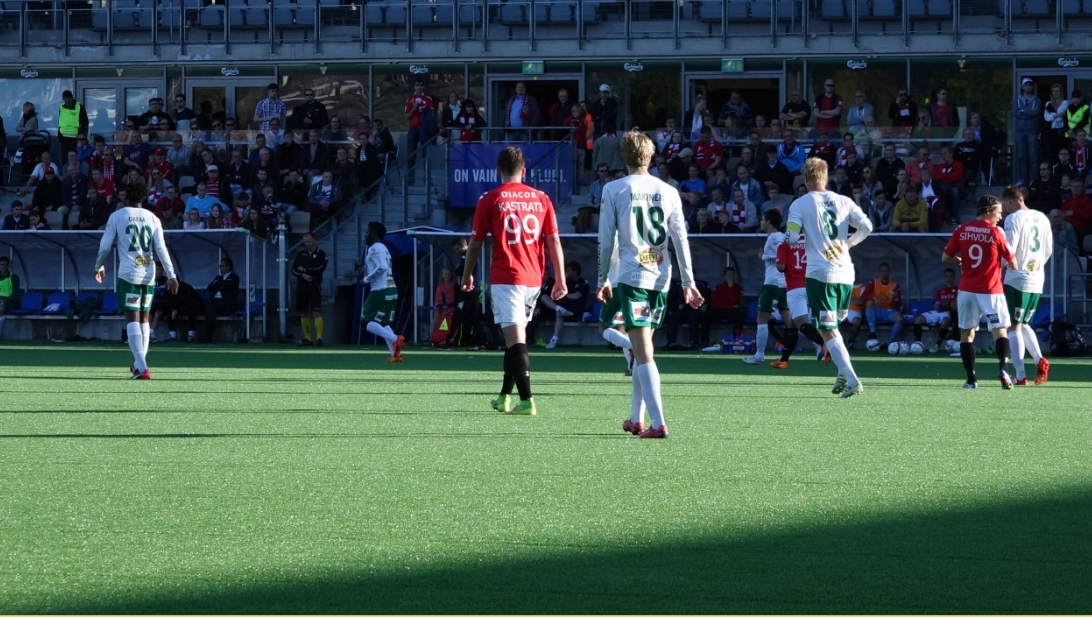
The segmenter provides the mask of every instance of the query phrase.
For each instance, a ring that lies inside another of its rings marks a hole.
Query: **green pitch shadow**
[[[393,563],[377,571],[363,566],[354,574],[330,574],[297,566],[273,575],[196,583],[185,592],[169,593],[119,580],[116,598],[100,600],[70,588],[54,596],[60,599],[43,612],[72,613],[365,613],[654,614],[795,613],[1089,613],[1092,602],[1092,488],[964,510],[888,516],[877,520],[824,525],[788,532],[768,532],[748,537],[704,537],[674,541],[633,538],[627,547],[543,546],[540,557],[522,559],[422,567],[420,562]]]

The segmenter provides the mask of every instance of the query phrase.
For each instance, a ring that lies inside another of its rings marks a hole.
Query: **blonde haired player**
[[[652,140],[636,129],[622,136],[620,143],[621,157],[630,175],[607,184],[603,189],[599,228],[598,299],[606,305],[617,293],[626,329],[633,346],[634,366],[632,380],[631,418],[623,422],[622,429],[643,438],[667,438],[669,434],[664,418],[659,372],[653,357],[652,331],[662,323],[671,276],[671,268],[668,239],[672,241],[680,267],[685,302],[693,308],[699,308],[704,300],[695,285],[681,201],[677,190],[649,174],[648,168],[655,150]],[[611,262],[617,246],[618,260],[617,289],[613,288],[610,278]],[[642,421],[646,408],[652,425],[646,430]]]
[[[849,198],[826,190],[828,179],[828,166],[821,158],[809,158],[802,168],[807,193],[791,204],[786,236],[790,245],[796,243],[803,231],[807,261],[805,286],[808,303],[815,315],[817,325],[832,360],[838,368],[838,374],[832,392],[846,398],[862,393],[863,388],[853,368],[848,351],[838,331],[838,324],[846,317],[854,283],[854,267],[848,251],[864,240],[872,230],[872,224],[864,212]],[[856,232],[849,235],[850,224],[856,228]]]
[[[1018,268],[1006,270],[1003,287],[1012,325],[1007,334],[1010,345],[1011,358],[1015,368],[1016,385],[1028,386],[1023,357],[1026,351],[1031,355],[1036,367],[1035,385],[1040,385],[1048,380],[1049,362],[1043,357],[1038,340],[1031,325],[1044,285],[1046,263],[1051,259],[1053,251],[1053,235],[1049,219],[1041,212],[1028,209],[1018,188],[1008,187],[1002,192],[1002,208],[1007,215],[1004,220],[1004,230]]]
[[[154,291],[156,276],[154,260],[158,258],[168,278],[167,287],[170,293],[177,293],[178,283],[172,261],[166,247],[161,223],[154,213],[141,207],[146,192],[142,186],[131,187],[127,194],[127,203],[119,202],[116,210],[109,218],[101,241],[94,270],[96,282],[102,283],[105,277],[105,263],[116,244],[120,264],[117,278],[116,289],[123,306],[129,345],[134,357],[134,363],[131,369],[132,379],[146,380],[151,378],[146,361],[150,338],[149,315]]]

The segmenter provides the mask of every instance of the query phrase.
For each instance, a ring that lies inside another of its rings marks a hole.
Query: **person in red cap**
[[[145,175],[146,181],[150,179],[152,169],[158,169],[163,179],[168,181],[174,184],[173,166],[170,162],[166,161],[166,152],[164,148],[156,146],[153,150],[148,164],[145,171]]]
[[[32,211],[36,212],[44,218],[46,212],[55,211],[59,210],[63,203],[63,197],[61,183],[57,176],[53,167],[48,165],[43,172],[43,179],[38,185],[33,195],[32,206]]]

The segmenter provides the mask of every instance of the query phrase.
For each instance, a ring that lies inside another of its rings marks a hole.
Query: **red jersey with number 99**
[[[490,272],[490,283],[539,287],[542,283],[546,262],[544,237],[558,232],[554,209],[551,201],[545,193],[520,183],[506,183],[484,194],[477,203],[471,235],[473,240],[484,241],[488,233],[492,235],[492,258]]]
[[[1013,257],[1003,231],[995,225],[987,221],[975,219],[959,226],[953,233],[944,250],[945,254],[951,256],[958,254],[961,258],[961,279],[958,286],[961,291],[986,294],[1003,294],[1002,281],[1002,261],[1010,261]]]
[[[785,266],[786,291],[805,287],[805,278],[807,262],[805,246],[801,235],[801,239],[795,246],[786,241],[779,245],[777,251],[777,263]]]

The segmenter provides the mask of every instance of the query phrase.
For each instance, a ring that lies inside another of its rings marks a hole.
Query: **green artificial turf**
[[[903,358],[857,352],[854,360],[867,388],[864,396],[842,401],[828,393],[835,371],[807,356],[794,359],[788,371],[746,366],[736,356],[663,354],[659,360],[671,439],[637,440],[619,429],[629,410],[630,387],[619,352],[532,349],[538,417],[505,417],[487,407],[498,386],[502,354],[408,350],[403,365],[385,365],[380,351],[343,348],[153,346],[151,382],[127,381],[130,353],[118,344],[5,345],[0,352],[0,613],[125,613],[1089,613],[1092,603],[1092,361],[1058,360],[1047,385],[1003,392],[993,379],[995,360],[980,355],[983,389],[965,392],[959,360],[937,355]]]

